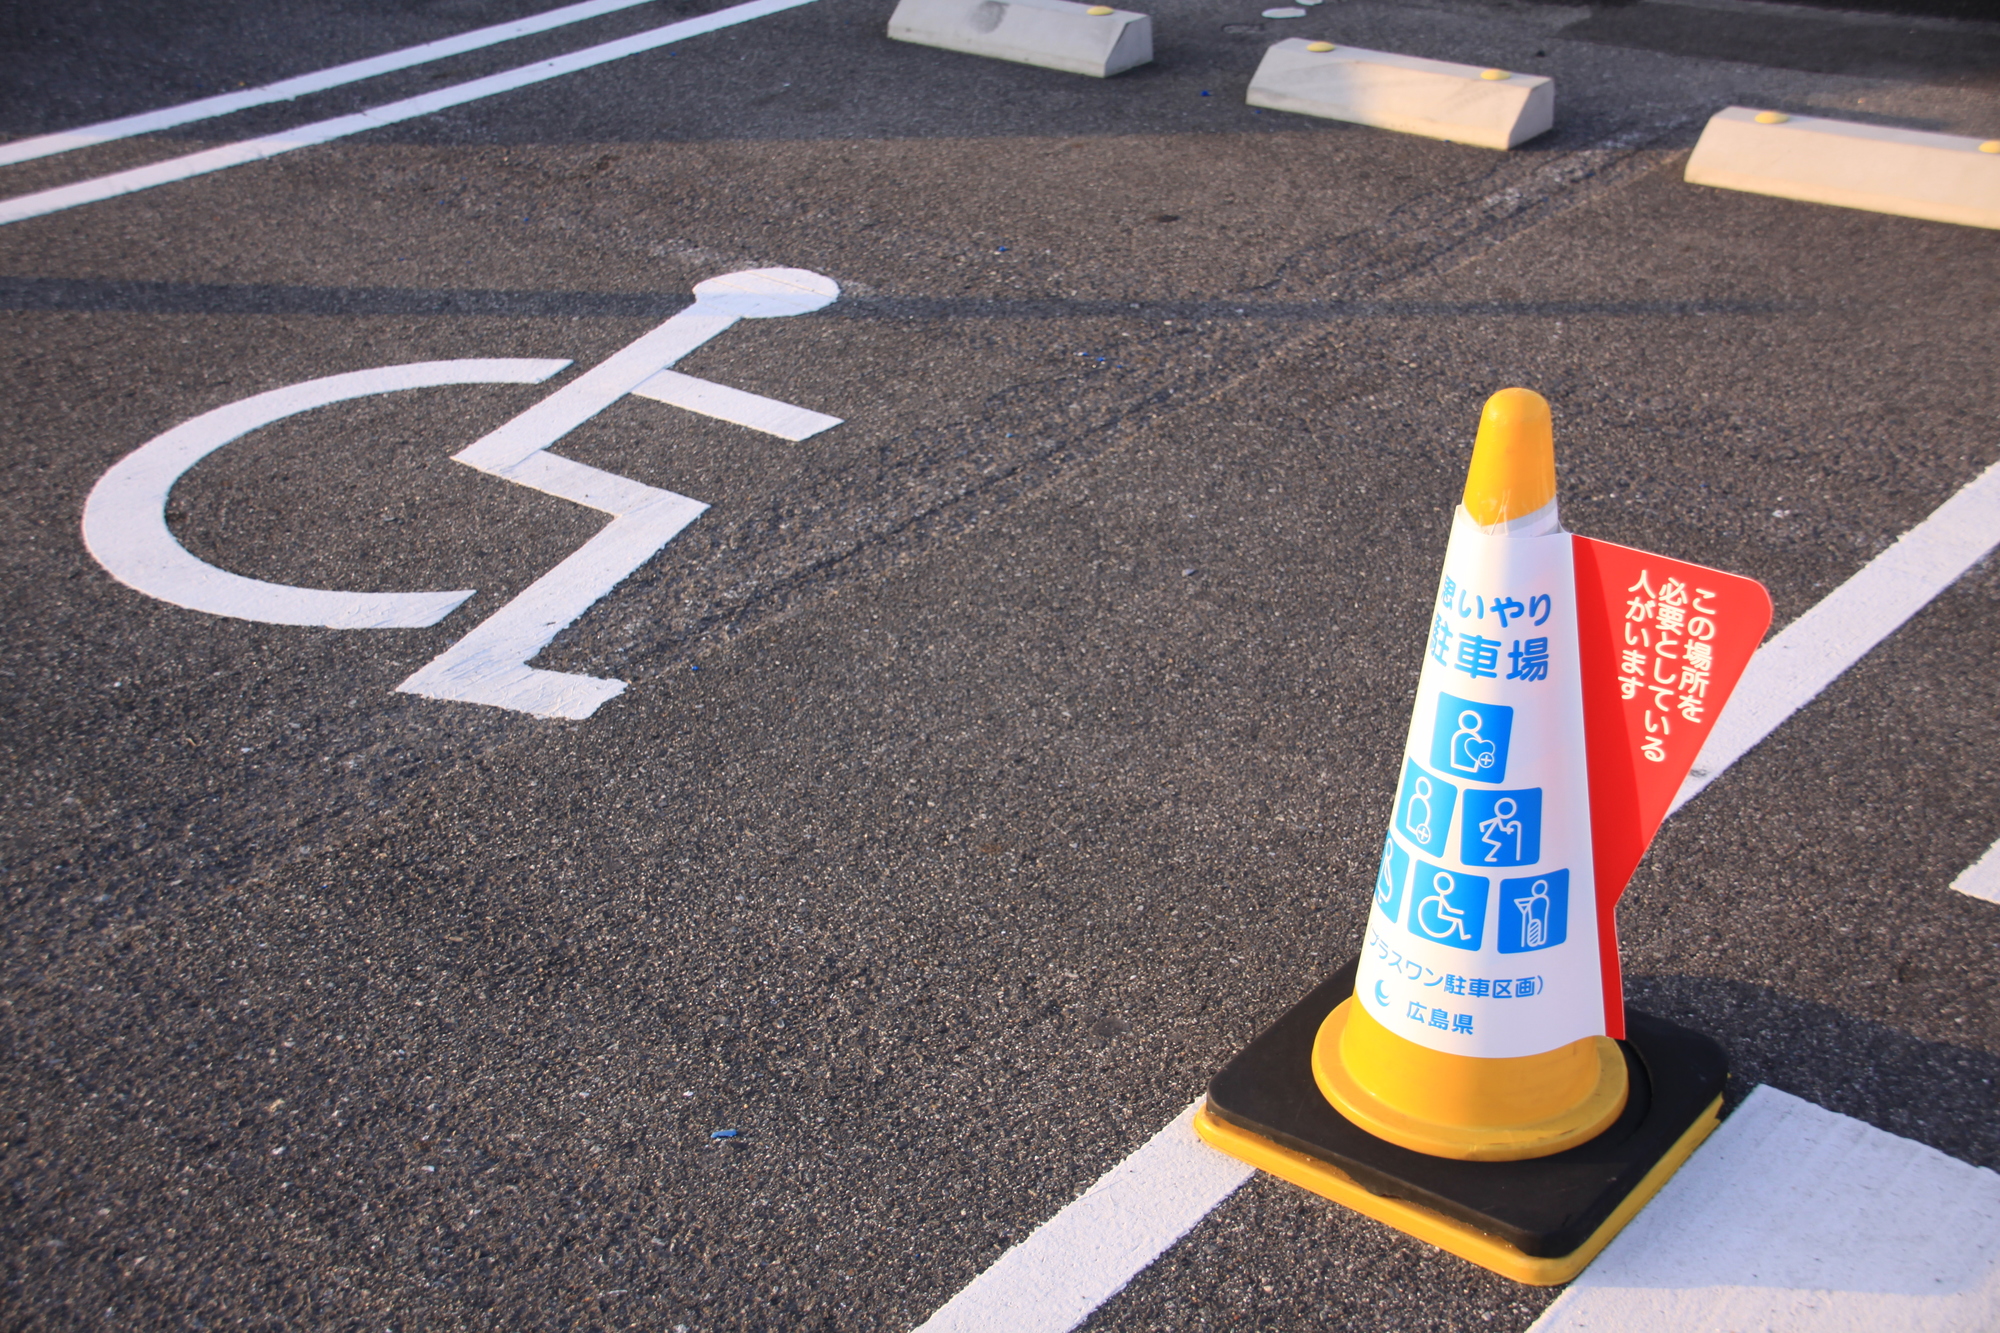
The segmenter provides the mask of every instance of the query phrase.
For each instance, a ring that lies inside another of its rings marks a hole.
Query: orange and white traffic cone
[[[1715,1126],[1727,1060],[1705,1037],[1623,1009],[1613,907],[1770,618],[1770,599],[1754,581],[1565,533],[1560,525],[1549,405],[1528,389],[1506,389],[1487,401],[1426,632],[1423,666],[1361,957],[1306,998],[1218,1074],[1196,1128],[1214,1146],[1520,1281],[1551,1284],[1574,1277]]]

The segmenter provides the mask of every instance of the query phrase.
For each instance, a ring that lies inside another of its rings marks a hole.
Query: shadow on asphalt
[[[1982,1167],[2000,1167],[2000,1124],[1992,1114],[2000,1078],[2000,1056],[1952,1044],[1922,1040],[1890,1026],[1750,983],[1695,976],[1654,975],[1627,977],[1627,998],[1632,1007],[1696,1028],[1720,1040],[1730,1056],[1731,1074],[1726,1099],[1730,1109],[1763,1082]]]

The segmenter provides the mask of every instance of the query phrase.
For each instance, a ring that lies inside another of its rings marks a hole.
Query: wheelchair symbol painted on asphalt
[[[530,668],[527,661],[708,509],[706,503],[544,452],[562,437],[630,393],[798,442],[840,423],[840,419],[675,372],[669,367],[743,319],[782,318],[818,310],[838,298],[838,284],[817,272],[780,268],[728,273],[695,285],[695,303],[452,457],[477,470],[609,513],[613,520],[589,541],[398,686],[400,692],[579,720],[624,690],[627,682]],[[329,376],[252,396],[193,418],[137,448],[101,476],[85,504],[82,536],[91,554],[120,582],[157,599],[194,610],[269,623],[346,628],[423,628],[442,620],[476,591],[381,593],[326,590],[269,583],[220,570],[187,552],[166,524],[165,509],[171,487],[203,458],[251,431],[316,407],[379,394],[450,384],[541,383],[568,366],[570,361],[504,358],[411,363]]]

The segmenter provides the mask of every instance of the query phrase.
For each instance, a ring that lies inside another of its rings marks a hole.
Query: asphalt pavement
[[[1999,458],[2000,243],[1993,232],[1687,186],[1680,172],[1707,115],[1732,102],[1965,134],[2000,134],[2000,24],[1703,0],[1618,6],[1338,1],[1277,21],[1251,3],[1158,3],[1157,63],[1103,82],[887,41],[888,4],[821,0],[647,53],[299,152],[0,227],[3,708],[5,1323],[22,1328],[910,1329],[1172,1118],[1247,1039],[1358,949],[1445,536],[1483,398],[1518,383],[1552,401],[1568,527],[1762,579],[1787,625]],[[1732,1106],[1761,1082],[1980,1166],[2000,1168],[2000,909],[1947,888],[2000,834],[2000,564],[1987,558],[1667,823],[1619,912],[1631,1003],[1715,1035],[1732,1058]],[[532,659],[538,668],[630,682],[591,717],[564,721],[398,692],[396,686],[592,538],[603,515],[452,462],[451,455],[675,314],[705,277],[769,265],[816,271],[842,288],[821,311],[736,324],[676,369],[842,420],[799,443],[629,396],[563,437],[559,455],[711,506]],[[0,134],[38,135],[297,74],[537,12],[544,0],[18,5],[0,16]],[[1525,1329],[1551,1300],[1277,1181],[1257,1178],[1089,1319],[1088,1329]],[[122,586],[80,540],[84,498],[119,458],[200,413],[321,376],[451,358],[567,358],[549,385],[473,383],[364,397],[288,418],[216,450],[173,487],[166,521],[196,558],[269,583],[361,591],[478,590],[436,626],[337,630],[204,615]],[[1553,75],[1558,128],[1508,154],[1247,108],[1242,94],[1265,45],[1297,35]],[[717,8],[658,2],[284,103],[0,169],[10,197],[367,108]]]

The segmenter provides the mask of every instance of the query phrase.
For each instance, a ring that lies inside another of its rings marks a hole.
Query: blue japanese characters
[[[1420,937],[1454,948],[1476,951],[1481,947],[1491,880],[1482,876],[1459,874],[1419,860],[1411,893],[1413,901],[1409,928]]]
[[[1514,714],[1511,706],[1477,703],[1440,692],[1430,757],[1433,768],[1455,778],[1497,784],[1505,780]]]
[[[1545,625],[1555,608],[1548,594],[1533,594],[1524,602],[1519,597],[1504,595],[1490,598],[1445,577],[1440,592],[1440,610],[1433,617],[1429,640],[1429,654],[1438,665],[1464,673],[1473,679],[1500,679],[1501,654],[1506,650],[1506,680],[1528,682],[1548,680],[1550,664],[1550,639],[1546,636],[1488,638],[1485,630],[1505,631]],[[1453,616],[1461,623],[1455,628],[1450,621]],[[1469,628],[1464,622],[1478,622]]]
[[[1411,1021],[1469,1036],[1474,1030],[1474,1015],[1459,1013],[1451,1013],[1443,1009],[1427,1006],[1418,1001],[1410,1001],[1407,1006],[1407,1017]]]

